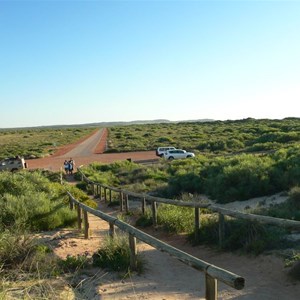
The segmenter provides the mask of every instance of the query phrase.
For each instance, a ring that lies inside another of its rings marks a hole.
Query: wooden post
[[[98,198],[99,196],[99,185],[97,183],[96,188],[96,192]]]
[[[225,221],[224,215],[221,213],[219,213],[219,246],[221,249],[224,243],[225,228],[225,224],[224,219]]]
[[[114,238],[115,234],[115,228],[114,223],[110,222],[109,223],[109,236],[112,238]]]
[[[73,202],[70,198],[69,204],[70,210],[73,210],[74,206],[73,208]]]
[[[83,210],[84,220],[84,233],[85,239],[88,239],[89,237],[89,226],[88,219],[88,215],[87,211]]]
[[[79,205],[77,205],[77,217],[78,227],[79,231],[82,227],[81,225],[82,225],[81,213],[81,209]]]
[[[120,211],[123,212],[124,208],[124,198],[123,200],[124,196],[122,192],[120,192]]]
[[[157,208],[156,203],[154,200],[152,203],[152,213],[153,225],[156,226],[157,226]]]
[[[62,166],[60,169],[60,184],[63,184],[63,175]]]
[[[200,229],[200,209],[201,208],[195,207],[195,241],[197,242],[199,241]]]
[[[130,254],[130,266],[132,270],[137,270],[137,254],[136,239],[133,235],[129,234],[129,238]]]
[[[113,190],[109,189],[109,201],[111,204],[112,200],[112,191]]]
[[[107,191],[106,193],[107,188],[105,186],[104,188],[104,201],[106,204],[107,200]]]
[[[69,206],[72,211],[74,207],[73,201],[71,196],[69,194]]]
[[[144,215],[145,214],[146,206],[146,201],[145,196],[142,201],[142,214]]]
[[[99,199],[102,200],[102,189],[100,185],[99,188]]]
[[[129,198],[128,194],[126,194],[125,201],[125,210],[127,214],[129,211]]]
[[[217,280],[209,275],[207,274],[205,274],[205,295],[206,293],[205,299],[208,300],[217,300]]]

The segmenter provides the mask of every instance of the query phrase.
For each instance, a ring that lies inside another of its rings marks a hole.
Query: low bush
[[[60,259],[58,262],[58,265],[61,269],[62,271],[72,273],[70,272],[75,272],[86,267],[90,262],[89,257],[88,259],[87,255],[79,255],[75,256],[69,255],[64,259]]]
[[[80,182],[76,184],[76,187],[81,190],[83,191],[87,191],[87,183],[85,182]]]
[[[141,214],[136,221],[136,226],[144,228],[147,227],[152,226],[153,224],[152,212],[150,208],[148,208],[145,210],[145,214]]]
[[[163,204],[159,204],[157,214],[158,225],[162,225],[167,232],[181,233],[185,232],[186,233],[192,232],[194,228],[194,219],[193,210],[189,208]]]
[[[223,250],[232,251],[240,251],[246,253],[250,253],[257,255],[267,250],[287,247],[288,245],[284,238],[286,231],[278,227],[261,224],[244,220],[236,219],[226,218],[225,225],[224,241],[222,247]],[[201,224],[199,236],[196,242],[195,238],[195,234],[193,231],[188,238],[192,243],[203,243],[214,246],[219,246],[219,231],[218,214],[209,214],[205,215],[201,214]]]
[[[116,236],[113,238],[107,237],[101,247],[93,256],[93,265],[99,267],[115,271],[123,272],[127,273],[130,269],[130,250],[128,240],[128,238],[124,235],[120,236]],[[140,273],[143,271],[144,263],[140,256],[138,254],[137,265],[137,272]]]
[[[34,252],[34,244],[33,239],[28,236],[27,234],[23,233],[15,228],[16,229],[10,231],[6,230],[0,233],[0,260],[3,268],[7,269],[8,268],[12,268],[21,263],[29,256]]]

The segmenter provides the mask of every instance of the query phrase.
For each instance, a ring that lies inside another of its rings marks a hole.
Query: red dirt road
[[[51,156],[43,158],[27,160],[28,168],[31,169],[37,169],[41,168],[53,171],[59,171],[63,167],[63,163],[66,158],[68,158],[68,153],[74,153],[74,148],[80,148],[89,147],[94,151],[91,151],[89,155],[72,156],[75,162],[76,166],[85,165],[89,164],[93,162],[111,163],[115,161],[130,159],[134,160],[143,160],[158,159],[154,151],[129,152],[125,153],[112,153],[102,154],[106,146],[107,133],[107,129],[102,129],[102,134],[99,134],[98,130],[91,135],[73,144],[67,145],[61,148]],[[99,135],[99,140],[95,140],[95,135]],[[92,144],[90,143],[93,138],[94,143]]]

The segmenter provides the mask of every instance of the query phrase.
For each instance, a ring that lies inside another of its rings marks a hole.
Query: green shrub
[[[60,259],[58,262],[58,266],[65,272],[75,272],[81,269],[83,269],[89,264],[89,260],[87,256],[88,255],[79,255],[75,256],[69,255],[64,259]]]
[[[221,249],[232,251],[236,251],[239,250],[246,253],[250,253],[257,255],[266,250],[272,249],[276,249],[281,247],[288,246],[286,241],[284,239],[285,230],[278,227],[259,224],[259,223],[236,219],[232,219],[226,218],[225,225],[224,241]],[[204,243],[217,246],[219,245],[218,218],[217,214],[213,214],[211,215],[201,215],[201,224],[198,243]],[[189,239],[195,243],[194,236],[194,232],[189,235]]]
[[[193,230],[194,226],[194,221],[193,210],[189,208],[170,205],[160,204],[158,207],[158,215],[157,213],[158,224],[163,226],[167,231],[172,232],[179,233],[186,232],[190,232]]]
[[[122,236],[115,236],[114,238],[108,237],[105,240],[102,246],[93,256],[93,265],[98,267],[105,268],[109,270],[124,272],[128,272],[130,269],[130,250],[127,236]],[[138,256],[137,263],[137,270],[139,273],[142,272],[144,264],[140,256]]]
[[[68,198],[63,186],[56,182],[52,182],[38,171],[35,172],[19,172],[14,174],[8,173],[0,173],[0,223],[3,228],[11,226],[17,226],[20,228],[31,230],[47,230],[70,225],[76,222],[76,212],[68,210]]]
[[[136,223],[135,225],[139,227],[148,227],[153,225],[152,210],[150,208],[146,208],[145,213],[146,214],[141,214],[136,221]]]
[[[24,261],[24,260],[34,252],[34,240],[20,230],[15,228],[16,229],[10,231],[6,230],[0,233],[0,260],[2,265],[5,269],[9,268],[13,268]]]
[[[87,183],[85,182],[80,182],[76,184],[76,187],[81,190],[84,191],[88,190],[87,189]]]
[[[201,215],[200,221],[201,223],[199,233],[197,240],[195,240],[195,234],[194,229],[188,236],[188,240],[194,245],[199,243],[202,244],[204,243],[209,245],[213,245],[217,246],[219,242],[218,229],[218,215],[216,214],[211,214],[204,212]]]

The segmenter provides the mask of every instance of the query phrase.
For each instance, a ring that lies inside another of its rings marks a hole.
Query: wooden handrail
[[[229,286],[239,290],[244,288],[245,283],[245,279],[242,277],[233,273],[197,258],[174,247],[165,243],[146,233],[122,221],[117,218],[104,213],[99,210],[96,210],[80,202],[73,197],[71,193],[67,192],[69,196],[70,202],[75,204],[82,209],[112,224],[142,241],[150,245],[163,252],[167,252],[167,253],[188,265],[196,269],[201,271],[210,276],[224,283]]]
[[[300,221],[279,218],[267,216],[253,214],[230,210],[221,207],[216,205],[199,203],[192,201],[186,202],[188,201],[175,200],[164,198],[157,197],[146,194],[142,194],[129,191],[118,188],[108,186],[100,183],[94,182],[87,178],[85,174],[78,167],[78,170],[82,176],[82,177],[87,183],[92,184],[120,193],[134,197],[136,198],[131,200],[142,201],[144,199],[151,202],[155,201],[155,202],[167,204],[184,207],[199,208],[207,208],[212,211],[236,218],[243,219],[251,221],[255,221],[263,224],[276,225],[282,227],[298,230],[300,230]]]

